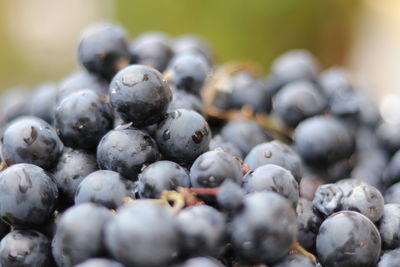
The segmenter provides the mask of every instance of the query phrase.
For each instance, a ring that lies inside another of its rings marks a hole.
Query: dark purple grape
[[[296,81],[285,85],[273,98],[274,110],[280,119],[287,125],[294,128],[299,123],[305,119],[322,113],[325,109],[327,105],[327,102],[324,96],[319,90],[314,83],[304,80]]]
[[[104,22],[93,25],[87,28],[82,34],[78,49],[78,57],[79,61],[88,71],[97,75],[109,81],[111,80],[118,71],[129,64],[131,59],[128,46],[128,34],[120,25]]]
[[[80,182],[88,175],[98,169],[95,155],[90,154],[83,150],[77,150],[69,148],[66,148],[60,158],[56,166],[52,172],[53,178],[59,190],[60,195],[59,200],[64,204],[68,206],[73,204],[76,190]]]
[[[104,229],[107,222],[112,220],[113,216],[112,212],[104,207],[96,205],[92,203],[79,204],[68,209],[62,214],[57,226],[56,232],[52,242],[52,252],[55,260],[58,266],[72,266],[82,262],[90,258],[104,255]]]
[[[375,267],[380,256],[381,246],[381,239],[378,231],[374,224],[366,217],[359,213],[352,211],[341,211],[330,216],[323,222],[317,235],[316,246],[318,254],[318,258],[323,266],[339,266],[343,267],[368,266]]]
[[[171,262],[178,249],[178,235],[175,223],[175,219],[170,211],[166,207],[156,204],[144,202],[140,202],[126,205],[119,209],[114,219],[109,222],[106,228],[105,235],[107,248],[113,257],[122,263],[128,266],[150,266],[148,267],[164,266]]]
[[[138,193],[141,198],[160,198],[162,191],[167,190],[176,190],[179,186],[184,187],[190,187],[190,179],[188,171],[176,163],[169,161],[158,161],[147,166],[139,175],[138,178]]]
[[[269,142],[260,144],[253,147],[244,159],[244,163],[245,163],[253,170],[258,167],[267,164],[274,164],[282,167],[290,171],[295,178],[297,182],[300,182],[302,175],[302,162],[300,156],[290,147],[284,143],[278,140],[274,140]]]
[[[183,35],[175,39],[173,45],[173,49],[175,54],[191,53],[197,53],[203,56],[207,59],[208,64],[212,65],[214,60],[214,57],[213,52],[209,44],[206,40],[199,36],[193,35]]]
[[[193,257],[195,258],[190,258],[181,264],[177,265],[177,267],[223,267],[223,266],[220,262],[213,258],[209,257]]]
[[[165,34],[161,32],[148,32],[138,36],[131,43],[129,48],[132,58],[132,62],[135,64],[140,64],[149,66],[154,68],[161,72],[164,71],[168,63],[174,54],[172,50],[170,38]]]
[[[297,204],[296,211],[297,215],[298,229],[297,239],[304,248],[309,251],[315,251],[315,246],[316,238],[320,225],[322,222],[322,218],[315,213],[314,211],[312,202],[304,198],[300,198]]]
[[[29,163],[34,164],[47,170],[51,169],[57,162],[63,150],[64,146],[53,127],[41,119],[34,117],[21,117],[11,122],[5,130],[2,139],[2,159],[9,165],[20,163]]]
[[[273,75],[277,77],[284,82],[288,82],[301,79],[314,80],[319,72],[319,65],[317,61],[313,55],[309,52],[305,50],[291,50],[276,58],[271,67],[272,76]]]
[[[279,194],[288,199],[292,204],[295,209],[299,196],[299,187],[297,182],[290,172],[284,168],[277,165],[271,164],[266,164],[268,165],[263,165],[247,173],[243,178],[243,183],[242,187],[249,193],[259,191],[271,191]]]
[[[176,218],[178,231],[180,236],[180,251],[182,255],[201,256],[219,256],[222,251],[225,234],[225,226],[224,217],[215,209],[206,205],[196,205],[184,209],[178,214]]]
[[[113,116],[111,107],[107,98],[98,94],[92,90],[86,89],[72,93],[62,99],[57,106],[55,113],[54,125],[63,143],[67,146],[79,149],[94,150],[102,137],[112,128],[113,122]]]
[[[382,241],[382,249],[394,249],[400,247],[400,204],[396,204],[386,204],[384,207],[384,213],[382,218],[379,223],[378,227]]]
[[[169,105],[168,108],[167,112],[172,112],[178,109],[186,109],[193,110],[204,116],[205,112],[205,109],[203,104],[201,100],[198,96],[188,93],[182,90],[180,90],[174,89],[172,95],[172,100]]]
[[[240,150],[233,144],[224,140],[221,135],[217,135],[213,137],[210,142],[210,150],[217,150],[219,149],[232,155],[233,156],[234,156],[241,159],[243,158],[243,156]]]
[[[221,130],[221,135],[225,141],[229,142],[236,146],[239,149],[243,156],[247,155],[252,148],[257,145],[271,140],[272,138],[257,122],[249,120],[232,120],[227,123]]]
[[[211,138],[211,131],[207,122],[200,114],[194,111],[185,109],[178,109],[173,112],[167,114],[166,118],[159,124],[155,134],[155,137],[161,153],[166,159],[174,161],[180,164],[190,164],[200,155],[208,149]]]
[[[93,172],[84,178],[79,185],[76,191],[75,196],[75,205],[82,203],[90,202],[102,205],[110,209],[115,209],[120,206],[124,203],[124,199],[128,197],[134,198],[134,187],[135,187],[133,182],[124,178],[118,173],[113,171],[107,170],[100,170]]]
[[[44,120],[50,124],[53,123],[57,94],[58,93],[56,85],[52,83],[44,83],[39,85],[33,93],[28,104],[27,110],[29,115],[38,117]]]
[[[243,204],[243,200],[245,195],[245,191],[240,187],[240,185],[233,181],[229,179],[226,179],[221,185],[216,197],[216,198],[219,208],[228,212],[231,213],[235,212],[241,208]]]
[[[57,99],[57,103],[61,101],[65,97],[72,93],[86,89],[89,89],[94,91],[100,95],[107,95],[109,87],[108,82],[102,78],[90,73],[85,70],[80,70],[71,74],[61,81],[58,87]]]
[[[133,181],[137,180],[137,176],[143,166],[150,164],[158,160],[160,156],[155,141],[145,132],[134,128],[130,128],[126,124],[107,133],[101,140],[97,148],[97,161],[100,168],[119,172],[124,177]]]
[[[258,192],[247,195],[244,200],[244,205],[241,211],[234,216],[232,222],[231,237],[233,246],[238,259],[245,264],[270,264],[275,263],[283,259],[288,253],[296,237],[297,231],[297,227],[296,216],[290,202],[278,194],[271,192]]]
[[[170,76],[171,84],[178,89],[186,91],[195,95],[200,95],[201,90],[208,77],[209,71],[209,67],[207,62],[205,58],[201,54],[186,52],[188,53],[181,53],[174,56],[171,60],[166,70],[167,75]]]
[[[87,260],[86,260],[83,262],[74,266],[75,267],[125,267],[121,264],[111,259],[103,258],[92,258]]]
[[[43,169],[35,165],[29,164],[17,164],[9,167],[0,174],[0,215],[2,219],[13,226],[26,227],[35,226],[46,223],[51,217],[55,209],[58,196],[58,191],[56,185]]]
[[[143,127],[156,123],[162,119],[162,117],[167,110],[169,104],[172,99],[172,93],[162,75],[155,69],[147,66],[139,65],[131,65],[118,72],[110,83],[110,92],[111,104],[118,113],[122,120],[129,123],[136,127]]]
[[[52,267],[54,264],[51,252],[51,242],[46,236],[39,232],[32,230],[15,230],[6,235],[0,242],[0,263],[2,267],[10,267],[14,266],[25,267],[35,266],[46,267]]]
[[[296,150],[305,162],[315,165],[321,165],[323,166],[337,162],[350,156],[354,149],[354,136],[350,131],[341,121],[334,117],[324,116],[315,116],[307,119],[301,122],[296,128],[294,134],[294,145]]]
[[[223,180],[229,179],[239,184],[242,182],[242,178],[243,176],[241,168],[241,164],[239,160],[238,160],[228,153],[221,151],[209,151],[199,156],[195,161],[192,166],[190,170],[190,178],[192,187],[204,187],[208,188],[213,187],[217,187],[222,184]]]
[[[391,250],[384,253],[380,259],[379,263],[378,263],[377,267],[396,267],[399,265],[400,261],[400,248],[392,250]]]

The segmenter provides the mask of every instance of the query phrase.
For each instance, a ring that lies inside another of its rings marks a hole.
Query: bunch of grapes
[[[338,67],[322,70],[313,55],[304,50],[292,50],[280,56],[273,62],[269,76],[263,74],[257,64],[249,62],[218,64],[209,44],[198,36],[186,35],[174,39],[161,32],[144,33],[130,42],[127,32],[118,24],[99,23],[83,31],[78,49],[79,70],[57,83],[43,83],[31,93],[14,88],[0,98],[1,134],[0,213],[0,266],[169,267],[267,266],[271,267],[348,266],[400,266],[400,151],[400,125],[392,125],[381,118],[375,104],[352,80],[346,69]]]

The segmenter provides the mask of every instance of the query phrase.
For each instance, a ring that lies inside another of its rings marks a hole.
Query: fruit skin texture
[[[175,54],[191,53],[197,53],[205,57],[209,65],[213,65],[214,57],[213,52],[208,42],[204,39],[196,35],[192,35],[189,34],[180,36],[174,40],[173,45],[173,49]]]
[[[46,223],[52,215],[55,208],[58,196],[58,190],[56,185],[43,169],[37,166],[30,164],[17,164],[9,167],[0,174],[0,212],[1,218],[11,225],[23,227],[27,227]]]
[[[138,193],[141,198],[160,198],[161,194],[163,190],[176,190],[178,186],[186,187],[190,187],[190,179],[189,174],[186,169],[174,162],[168,161],[158,161],[147,166],[139,175],[138,178],[139,181],[138,186]]]
[[[315,79],[319,71],[319,67],[317,61],[311,53],[305,50],[295,49],[286,52],[277,58],[273,63],[271,67],[271,71],[273,75],[277,77],[284,82],[289,82],[302,79],[311,80]]]
[[[242,153],[240,151],[236,146],[229,142],[224,141],[221,135],[217,135],[213,137],[210,142],[210,150],[221,150],[228,153],[237,158],[242,159],[243,157]]]
[[[95,24],[89,27],[83,32],[78,49],[78,58],[80,62],[89,72],[94,73],[109,81],[111,80],[117,71],[129,64],[131,58],[128,46],[128,36],[125,30],[120,26],[115,24],[102,22]]]
[[[334,184],[328,184],[322,185],[317,188],[313,202],[314,208],[322,214],[329,216],[335,211],[348,210],[356,211],[364,215],[374,223],[379,221],[383,215],[384,211],[384,200],[382,195],[378,189],[360,180],[352,179],[343,179]]]
[[[104,228],[107,222],[112,219],[113,215],[111,211],[104,207],[96,205],[92,203],[86,203],[74,206],[64,212],[61,217],[57,225],[57,229],[52,242],[52,252],[58,266],[72,266],[92,257],[101,256],[104,250]]]
[[[200,155],[208,149],[211,138],[211,131],[207,122],[199,113],[191,110],[182,109],[178,109],[173,112],[167,114],[166,118],[159,124],[155,134],[155,138],[159,147],[160,151],[165,158],[178,163],[179,164],[191,163]]]
[[[203,187],[207,188],[212,187],[217,187],[222,184],[225,179],[231,180],[239,184],[242,182],[243,174],[242,175],[241,165],[240,161],[227,152],[219,151],[211,151],[204,153],[197,158],[193,164],[190,170],[190,176],[192,187]]]
[[[381,145],[388,153],[392,154],[396,152],[396,151],[400,149],[400,138],[398,134],[398,133],[400,129],[400,124],[398,123],[391,123],[383,121],[377,128],[376,130],[376,134],[379,141]]]
[[[317,115],[323,112],[327,104],[326,100],[325,98],[314,84],[308,81],[303,80],[290,83],[282,88],[274,97],[274,110],[282,121],[289,126],[294,127],[303,120],[309,117]]]
[[[110,94],[111,104],[118,113],[122,120],[128,123],[131,122],[133,126],[141,128],[140,127],[148,126],[157,122],[161,119],[163,114],[167,111],[168,106],[172,99],[172,93],[166,82],[160,72],[153,68],[141,65],[132,65],[120,70],[110,83]]]
[[[15,230],[6,235],[1,241],[0,246],[0,264],[4,267],[10,267],[14,266],[25,267],[35,266],[46,267],[50,267],[54,265],[51,253],[51,242],[47,237],[38,231],[28,230]]]
[[[168,111],[168,113],[172,112],[177,109],[188,109],[193,110],[204,116],[205,112],[205,108],[203,103],[199,97],[182,90],[180,90],[174,89],[172,95],[172,99],[168,107],[167,113]]]
[[[216,197],[219,209],[228,213],[229,215],[240,209],[242,206],[244,197],[246,192],[242,189],[240,185],[236,183],[229,179],[227,179],[221,184],[220,189],[217,194]]]
[[[129,197],[134,198],[134,183],[131,181],[124,178],[118,173],[113,171],[105,170],[99,170],[90,174],[82,180],[77,189],[75,196],[75,205],[82,203],[91,202],[99,204],[104,206],[110,209],[115,209],[123,204],[124,197]]]
[[[388,188],[385,193],[384,198],[386,203],[396,203],[400,204],[400,182],[397,182]]]
[[[259,78],[254,77],[253,75],[245,71],[241,71],[231,76],[230,82],[232,85],[229,90],[231,91],[229,95],[227,95],[227,99],[228,104],[225,108],[228,106],[235,109],[240,109],[245,106],[250,107],[256,113],[269,113],[272,108],[272,91],[270,90],[266,80]]]
[[[354,90],[349,76],[345,69],[338,67],[333,67],[322,72],[319,77],[319,81],[322,88],[329,101],[330,111],[334,115],[339,117],[360,120],[360,110],[361,100],[358,94]]]
[[[46,122],[39,118],[26,116],[27,117],[21,117],[11,122],[4,132],[2,140],[2,159],[9,165],[20,163],[27,163],[34,164],[47,170],[51,169],[54,166],[62,152],[64,146],[53,127]]]
[[[297,205],[296,210],[298,226],[298,233],[297,238],[300,244],[307,250],[311,252],[315,251],[315,243],[319,228],[322,222],[322,218],[316,214],[313,208],[312,202],[304,198],[300,198]]]
[[[225,141],[229,142],[236,146],[239,149],[243,156],[247,155],[253,147],[257,145],[271,140],[272,138],[257,122],[249,120],[232,120],[227,123],[221,130],[221,135]]]
[[[323,222],[317,235],[316,246],[318,254],[318,258],[323,266],[332,267],[362,267],[375,266],[379,258],[381,249],[381,239],[378,231],[374,224],[366,217],[359,213],[352,211],[341,211],[330,216]]]
[[[65,148],[65,149],[52,173],[53,178],[59,190],[60,195],[59,200],[68,205],[73,205],[76,190],[80,182],[88,175],[98,169],[97,163],[95,155],[93,155],[83,150],[79,150],[70,148]]]
[[[77,267],[125,267],[121,264],[113,260],[105,258],[91,258],[77,265],[74,266]]]
[[[387,187],[398,182],[400,182],[400,150],[393,155],[388,164],[386,165],[382,175],[382,179],[385,186]]]
[[[243,182],[242,186],[248,193],[260,191],[270,191],[275,192],[281,195],[289,200],[292,204],[295,209],[299,198],[299,188],[298,184],[295,179],[289,171],[277,165],[271,164],[266,164],[268,165],[263,165],[257,168],[253,171],[248,172],[243,178]]]
[[[356,186],[347,194],[345,193],[341,201],[342,210],[352,210],[357,211],[364,215],[368,218],[375,223],[379,221],[382,217],[384,213],[384,199],[382,195],[379,190],[374,187],[367,184],[363,184]]]
[[[171,77],[171,82],[177,89],[184,90],[195,95],[200,95],[200,91],[208,76],[209,68],[205,58],[201,55],[196,53],[190,53],[186,52],[186,53],[179,54],[172,58],[167,68],[167,72]]]
[[[133,128],[120,127],[107,133],[101,140],[97,148],[97,159],[100,169],[105,169],[118,172],[125,178],[133,181],[137,180],[137,176],[144,164],[145,165],[150,164],[158,160],[160,156],[156,143],[146,132]]]
[[[299,184],[302,177],[302,162],[300,156],[290,147],[286,144],[278,140],[274,140],[266,143],[259,144],[252,148],[243,161],[253,170],[261,165],[270,164],[274,164],[282,167],[290,171]]]
[[[10,88],[4,93],[0,95],[0,120],[1,126],[17,118],[18,117],[23,116],[28,114],[28,110],[27,110],[29,106],[28,102],[30,95],[26,89],[18,87]]]
[[[57,97],[57,104],[65,97],[72,93],[85,89],[90,89],[101,95],[105,95],[108,94],[109,87],[109,83],[105,80],[103,78],[99,77],[94,74],[90,73],[83,69],[81,69],[69,75],[61,81],[58,88]]]
[[[129,49],[132,56],[132,62],[136,64],[141,64],[151,66],[161,72],[165,69],[168,63],[173,55],[170,38],[162,32],[148,32],[138,36],[130,45]]]
[[[35,116],[40,118],[44,120],[50,124],[53,122],[54,112],[57,94],[58,93],[56,84],[50,83],[44,83],[39,85],[33,93],[28,103],[28,112],[31,116]]]
[[[338,185],[334,184],[326,184],[318,186],[315,192],[313,202],[313,206],[315,210],[324,215],[327,216],[331,215],[334,211],[339,211],[341,207],[341,201],[343,197],[343,191]]]
[[[218,256],[221,252],[225,234],[225,227],[224,216],[215,209],[206,205],[196,205],[184,209],[176,216],[177,226],[180,236],[180,250],[183,255],[202,256],[200,255],[211,256]]]
[[[391,250],[383,254],[377,266],[378,267],[395,267],[399,266],[400,258],[400,248],[392,250]]]
[[[382,241],[382,247],[385,249],[395,249],[400,247],[400,204],[391,203],[384,206],[384,213],[378,227]]]
[[[91,150],[95,148],[102,137],[111,129],[113,122],[113,116],[111,107],[107,99],[103,96],[101,96],[92,90],[87,89],[72,93],[61,101],[56,108],[54,124],[64,144],[70,147]]]
[[[162,266],[166,266],[172,259],[173,254],[177,252],[178,248],[178,235],[173,214],[164,206],[151,203],[140,202],[125,205],[118,210],[114,219],[107,224],[105,232],[106,245],[108,250],[114,258],[127,266],[147,266],[151,267]]]
[[[297,228],[296,215],[289,201],[274,192],[256,192],[246,196],[244,200],[244,206],[240,212],[234,216],[232,221],[231,238],[236,254],[241,262],[245,264],[271,264],[282,260],[288,253],[297,234]]]
[[[295,150],[300,154],[304,161],[313,165],[323,165],[331,164],[350,156],[354,149],[354,137],[346,126],[339,120],[334,117],[322,116],[315,116],[307,119],[301,122],[295,129],[294,136],[295,143],[294,144]]]
[[[209,257],[195,257],[187,260],[181,264],[179,265],[176,266],[178,267],[223,267],[223,266],[220,262],[213,258]]]
[[[309,258],[303,255],[299,254],[290,254],[282,261],[277,264],[272,266],[273,267],[316,267],[317,265]]]

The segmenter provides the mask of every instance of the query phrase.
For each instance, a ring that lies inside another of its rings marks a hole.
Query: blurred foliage
[[[115,20],[125,26],[133,38],[142,32],[154,30],[163,31],[173,36],[188,33],[199,34],[208,40],[214,48],[219,61],[223,62],[231,60],[253,60],[261,64],[267,72],[271,61],[280,54],[292,48],[305,48],[311,50],[321,61],[323,66],[328,66],[334,64],[344,64],[350,49],[354,28],[360,8],[361,1],[336,0],[281,0],[277,1],[259,0],[232,0],[228,1],[216,0],[174,0],[170,1],[162,0],[156,1],[140,0],[134,1],[122,0],[115,2]],[[67,64],[61,73],[41,71],[37,72],[34,67],[25,63],[14,50],[1,24],[0,27],[0,85],[2,89],[13,84],[24,84],[33,85],[45,79],[57,80],[67,74],[74,69],[74,65]]]

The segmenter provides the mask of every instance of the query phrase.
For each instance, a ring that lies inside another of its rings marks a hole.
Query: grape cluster
[[[292,50],[278,57],[272,65],[270,75],[264,76],[255,63],[236,62],[218,65],[209,44],[198,36],[186,35],[174,39],[161,32],[145,32],[130,43],[128,34],[121,26],[111,23],[98,23],[83,32],[78,49],[78,59],[82,67],[58,83],[44,83],[30,93],[13,87],[0,98],[1,165],[0,176],[0,266],[119,267],[209,267],[232,266],[305,267],[318,266],[335,267],[400,266],[400,125],[389,123],[381,118],[373,101],[354,83],[346,70],[337,66],[323,71],[314,56],[304,50]]]

